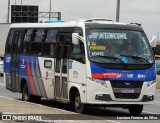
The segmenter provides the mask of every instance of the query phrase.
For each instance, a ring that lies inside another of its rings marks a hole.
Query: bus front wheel
[[[82,103],[81,102],[80,94],[78,92],[75,94],[74,103],[74,108],[77,113],[84,113],[86,110],[86,105]]]
[[[130,105],[128,109],[131,115],[135,116],[139,116],[142,112],[143,108],[143,105]]]

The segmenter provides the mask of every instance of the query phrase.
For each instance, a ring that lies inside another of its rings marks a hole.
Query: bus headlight
[[[107,88],[108,88],[107,84],[108,83],[104,80],[97,79],[89,78],[89,80],[97,83]]]
[[[157,80],[153,80],[151,81],[147,81],[147,86],[149,87],[155,83],[156,81]]]

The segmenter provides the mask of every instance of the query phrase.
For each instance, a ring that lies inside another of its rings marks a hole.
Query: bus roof
[[[24,28],[36,27],[34,28],[43,27],[75,27],[76,26],[76,22],[74,21],[70,21],[72,22],[68,22],[56,23],[21,23],[13,24],[12,23],[11,28],[23,28],[26,27]]]
[[[36,28],[43,27],[47,28],[52,27],[75,27],[77,26],[84,27],[85,24],[88,24],[96,28],[99,26],[100,27],[105,28],[109,27],[110,28],[117,28],[126,29],[124,28],[128,29],[141,30],[143,29],[139,26],[134,24],[129,24],[117,22],[115,22],[111,20],[96,18],[96,19],[81,20],[75,21],[63,21],[59,20],[55,21],[51,22],[53,21],[49,21],[46,23],[47,22],[43,23],[21,23],[13,24],[12,23],[11,28],[33,28],[31,27]],[[104,26],[105,25],[107,26]]]

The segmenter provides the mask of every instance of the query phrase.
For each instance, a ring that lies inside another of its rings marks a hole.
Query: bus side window
[[[51,57],[55,57],[55,52],[56,42],[57,34],[58,30],[56,29],[48,29],[48,30],[44,32],[46,32],[46,36],[44,37],[46,37],[43,44],[42,55],[42,56],[46,57],[44,56]]]
[[[42,56],[53,57],[54,57],[55,53],[54,51],[55,47],[55,43],[44,43],[42,51]]]
[[[72,46],[70,52],[70,58],[80,62],[83,63],[85,63],[85,56],[84,45],[81,41],[80,44],[76,45],[77,44],[72,44]]]
[[[33,33],[32,31],[32,39],[31,37],[32,40],[30,42],[30,54],[34,55],[41,56],[42,52],[42,46],[44,39],[45,41],[46,33],[45,34],[46,30],[42,29],[36,29],[36,31],[35,29]]]
[[[22,37],[22,33],[16,32],[15,36],[14,36],[13,49],[13,53],[15,50],[18,51],[20,50],[20,46]]]
[[[41,56],[42,51],[41,53],[41,51],[42,43],[38,43],[32,42],[30,45],[30,54],[35,55]]]
[[[24,42],[28,42],[32,40],[33,30],[34,29],[28,29],[25,34],[24,41]]]
[[[56,39],[58,30],[56,29],[49,29],[47,32],[46,38],[45,42],[56,42]]]
[[[30,42],[23,42],[22,47],[21,53],[22,52],[24,54],[29,54],[30,44]]]
[[[63,49],[64,47],[63,52],[63,57],[62,55],[63,61],[63,67],[62,71],[63,73],[67,73],[67,66],[69,54],[70,44],[72,40],[71,36],[72,38],[71,33],[68,33],[65,38],[64,46]]]
[[[27,29],[24,36],[24,40],[22,46],[21,52],[24,54],[29,54],[30,46],[30,41],[32,40],[33,30],[34,29]]]
[[[5,51],[6,53],[10,53],[11,51],[12,46],[12,42],[14,31],[15,30],[11,30],[9,33],[7,40],[6,47],[5,46]]]
[[[44,42],[45,40],[46,34],[46,30],[42,29],[37,29],[39,30],[35,30],[34,35],[36,37],[33,37],[33,41],[38,42]]]

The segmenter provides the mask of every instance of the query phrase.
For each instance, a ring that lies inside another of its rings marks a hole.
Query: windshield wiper
[[[104,56],[98,55],[95,57],[100,57],[108,59],[113,59],[111,60],[115,59],[113,60],[118,60],[125,65],[126,65],[124,61],[119,58],[112,56]]]
[[[129,57],[134,59],[138,59],[142,60],[151,65],[151,63],[147,60],[145,58],[133,55],[124,55],[120,54],[120,56]]]

